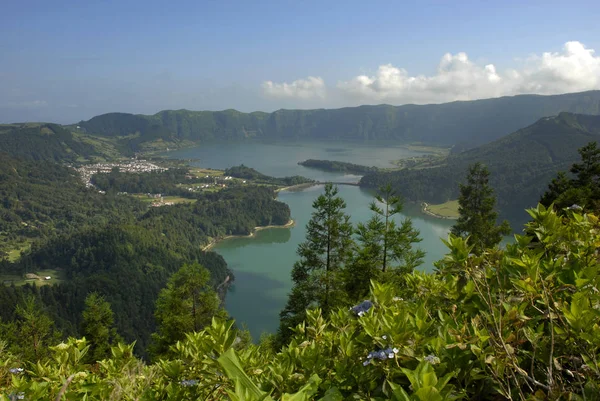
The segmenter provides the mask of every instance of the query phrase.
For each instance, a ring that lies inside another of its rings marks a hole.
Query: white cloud
[[[521,68],[507,70],[499,74],[493,64],[481,66],[476,64],[469,59],[466,53],[446,54],[442,57],[435,75],[429,76],[420,75],[410,76],[407,71],[389,64],[382,65],[373,76],[360,75],[348,81],[340,81],[337,86],[344,93],[350,95],[363,102],[382,101],[398,103],[433,103],[457,100],[465,100],[527,93],[554,94],[587,90],[600,88],[600,57],[594,57],[594,49],[587,49],[581,42],[566,42],[561,53],[544,53],[540,56],[530,56]]]
[[[436,73],[432,75],[410,75],[405,69],[389,64],[380,65],[373,75],[359,75],[349,80],[337,82],[337,89],[329,90],[329,100],[336,99],[344,104],[377,103],[386,102],[395,104],[416,103],[438,103],[457,100],[469,100],[527,93],[546,94],[555,94],[596,89],[600,89],[600,56],[596,56],[594,50],[587,48],[579,41],[566,42],[561,52],[548,52],[531,56],[513,68],[501,72],[492,64],[482,65],[471,61],[466,53],[446,54],[440,60]],[[268,95],[279,98],[304,99],[325,98],[327,89],[322,78],[309,77],[289,83],[275,83],[268,81],[263,83],[263,90]]]
[[[262,84],[263,90],[266,95],[278,98],[291,98],[302,99],[325,98],[326,94],[326,89],[324,80],[322,78],[310,76],[305,79],[296,80],[291,83],[275,83],[271,81],[266,81]]]

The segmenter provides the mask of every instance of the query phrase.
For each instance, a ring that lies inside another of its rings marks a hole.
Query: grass
[[[10,262],[14,262],[18,260],[20,258],[21,254],[22,251],[26,251],[30,248],[31,244],[28,242],[24,243],[26,244],[21,244],[16,248],[9,251],[8,252],[8,259]]]
[[[225,173],[224,172],[223,170],[217,170],[202,168],[196,167],[192,167],[189,172],[197,177],[203,177],[207,175],[212,176],[221,176]]]
[[[163,202],[171,202],[176,204],[185,203],[194,203],[198,200],[174,196],[164,196],[163,198],[162,196]],[[144,202],[151,203],[157,202],[160,199],[152,198],[149,197],[145,194],[130,194],[130,195],[135,197]]]
[[[459,209],[458,200],[452,200],[450,201],[436,205],[427,205],[426,210],[435,215],[448,218],[458,218],[459,216],[458,207]]]
[[[31,284],[35,283],[39,288],[39,286],[52,285],[58,284],[63,281],[62,274],[59,270],[55,269],[47,269],[45,270],[40,270],[33,272],[29,272],[30,278],[26,278],[25,275],[7,274],[0,275],[0,283],[5,285],[9,285],[13,284],[16,286],[21,286],[27,284]],[[49,276],[52,278],[49,280],[45,280],[44,277]],[[35,278],[33,275],[34,275],[40,278]]]

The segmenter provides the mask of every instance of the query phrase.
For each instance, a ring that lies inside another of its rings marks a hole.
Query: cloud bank
[[[308,78],[296,80],[291,83],[276,83],[269,81],[264,82],[262,86],[265,94],[272,97],[279,98],[294,98],[301,99],[324,98],[326,94],[325,83],[322,78],[310,76]]]
[[[270,81],[263,83],[263,93],[271,97],[304,99],[321,98],[350,100],[354,103],[379,103],[383,102],[396,104],[415,103],[437,103],[458,100],[468,100],[529,93],[546,95],[600,89],[600,56],[596,56],[594,50],[586,48],[582,43],[576,41],[566,42],[561,52],[546,52],[541,55],[532,55],[515,68],[499,72],[493,64],[480,65],[470,60],[466,53],[446,54],[441,58],[435,75],[411,75],[405,69],[389,64],[380,65],[374,75],[359,75],[347,80],[340,81],[332,88],[328,88],[321,78],[310,77],[289,83],[274,83]]]

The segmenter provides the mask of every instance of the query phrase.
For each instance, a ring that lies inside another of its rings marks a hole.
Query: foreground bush
[[[450,252],[438,265],[436,274],[415,273],[408,275],[402,288],[373,282],[369,300],[350,310],[340,308],[324,320],[319,310],[309,311],[306,321],[297,327],[290,344],[275,352],[267,342],[243,347],[232,321],[215,321],[203,331],[189,334],[172,348],[172,358],[148,366],[133,356],[131,345],[113,346],[111,358],[90,366],[82,363],[88,346],[84,340],[73,339],[52,348],[52,358],[34,365],[15,359],[0,347],[0,387],[4,400],[21,395],[26,399],[151,400],[177,399],[186,400],[355,400],[556,399],[599,400],[600,303],[597,249],[600,245],[600,225],[596,216],[572,210],[564,218],[541,206],[529,211],[532,218],[524,234],[505,250],[489,249],[474,255],[467,241],[451,235],[446,242]]]

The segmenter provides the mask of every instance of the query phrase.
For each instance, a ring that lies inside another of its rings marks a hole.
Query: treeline
[[[449,156],[440,166],[423,169],[408,169],[392,172],[378,172],[365,175],[361,180],[361,185],[374,188],[389,183],[408,201],[425,201],[429,203],[441,203],[458,198],[458,183],[464,179],[468,166],[476,162],[484,162],[491,172],[491,184],[496,190],[500,215],[518,225],[524,223],[528,217],[523,210],[536,204],[549,182],[559,170],[567,170],[578,158],[577,149],[600,137],[600,117],[565,113],[556,117],[544,118],[530,126],[489,144],[467,151]]]
[[[321,160],[311,159],[303,161],[297,163],[305,167],[318,169],[326,171],[339,172],[346,172],[356,174],[363,174],[380,171],[377,167],[371,167],[350,163],[338,161]]]
[[[243,165],[231,167],[225,170],[224,175],[242,179],[251,180],[257,183],[284,186],[290,186],[313,182],[313,180],[300,176],[295,176],[278,178],[265,175],[250,167],[248,167],[242,164]]]

